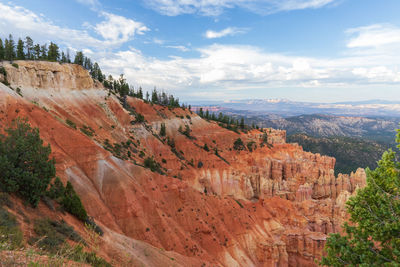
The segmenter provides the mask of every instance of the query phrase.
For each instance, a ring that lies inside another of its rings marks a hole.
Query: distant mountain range
[[[337,161],[334,172],[348,173],[355,170],[359,167],[369,167],[373,169],[377,166],[376,162],[380,159],[383,152],[389,148],[396,149],[395,137],[400,121],[400,101],[372,100],[353,102],[323,103],[296,102],[284,99],[249,99],[247,100],[208,103],[208,105],[202,105],[203,109],[218,113],[221,112],[237,118],[244,117],[247,124],[286,130],[288,137],[288,142],[295,142],[299,144],[307,151],[335,157]]]
[[[210,107],[218,107],[227,112],[231,111],[235,113],[240,111],[250,115],[269,115],[273,114],[285,117],[295,116],[309,114],[324,114],[344,116],[375,116],[396,117],[400,117],[400,101],[374,100],[370,100],[354,102],[320,103],[291,101],[286,99],[248,99],[244,100],[234,100],[222,102],[215,101],[207,102],[202,102],[192,103],[196,106]]]

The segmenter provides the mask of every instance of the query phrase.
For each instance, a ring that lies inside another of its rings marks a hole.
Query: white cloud
[[[124,17],[109,13],[105,12],[100,13],[106,20],[98,24],[94,27],[95,31],[99,34],[106,40],[114,44],[126,42],[133,38],[135,34],[143,35],[146,31],[150,30],[143,24]]]
[[[186,52],[190,50],[190,49],[185,46],[181,45],[175,45],[177,46],[171,45],[167,46],[164,47],[169,48],[170,48],[179,50],[183,52]]]
[[[400,45],[400,28],[394,26],[389,24],[375,24],[373,25],[350,29],[346,32],[349,34],[354,36],[347,42],[347,47],[352,48],[362,48],[377,47],[394,44]]]
[[[367,89],[379,84],[383,87],[398,86],[400,82],[400,72],[398,63],[400,62],[400,41],[388,34],[389,31],[396,36],[399,30],[396,26],[383,24],[357,28],[346,31],[349,35],[347,46],[340,57],[328,58],[304,57],[268,52],[253,46],[213,45],[196,49],[199,55],[188,58],[174,57],[159,59],[144,55],[140,51],[133,48],[119,52],[114,44],[124,42],[131,39],[137,34],[142,34],[148,29],[144,25],[122,17],[107,13],[105,15],[105,21],[95,26],[103,39],[94,38],[89,31],[72,29],[56,25],[47,19],[21,7],[12,7],[0,3],[0,35],[5,36],[10,32],[18,36],[30,35],[36,42],[51,41],[77,49],[83,49],[94,60],[99,62],[104,72],[116,75],[124,73],[130,83],[148,88],[155,86],[173,91],[179,91],[179,95],[210,95],[222,98],[230,98],[234,96],[247,95],[254,90],[262,90],[299,87],[324,89],[329,88],[348,88],[358,86]],[[175,45],[165,47],[187,51],[188,47]],[[380,36],[386,41],[375,41]]]
[[[199,14],[207,16],[218,16],[225,10],[237,7],[241,8],[245,8],[255,13],[268,14],[284,11],[296,10],[312,8],[320,8],[339,0],[148,0],[142,1],[151,8],[164,15],[173,16],[184,14]]]
[[[232,27],[228,27],[228,28],[218,31],[207,30],[204,36],[209,39],[219,38],[227,36],[231,36],[243,33],[245,33],[245,29],[243,29]]]
[[[0,35],[4,36],[12,33],[17,36],[22,37],[29,35],[37,42],[43,43],[53,41],[76,50],[92,47],[100,47],[105,48],[126,42],[133,38],[135,34],[142,34],[149,29],[141,23],[114,14],[102,12],[102,16],[106,19],[94,27],[92,27],[86,23],[86,28],[90,29],[92,28],[104,38],[103,40],[93,37],[87,30],[77,30],[59,26],[48,20],[42,15],[38,15],[29,10],[19,6],[11,6],[0,3],[0,14],[2,14],[0,18]]]

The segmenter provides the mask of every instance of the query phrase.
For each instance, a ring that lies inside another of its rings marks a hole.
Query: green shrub
[[[159,135],[162,136],[166,136],[166,127],[165,123],[161,123],[161,126]]]
[[[208,152],[209,150],[209,146],[208,148],[207,144],[204,144],[203,149]]]
[[[161,174],[163,174],[161,167],[159,163],[155,161],[153,157],[147,157],[144,161],[144,165],[145,167],[150,169],[153,172],[157,172]]]
[[[30,243],[33,244],[37,244],[41,248],[49,252],[55,253],[59,251],[67,239],[77,242],[82,242],[82,238],[74,231],[73,227],[70,226],[63,221],[58,222],[45,217],[44,219],[39,219],[34,222],[34,230],[36,237],[31,238]]]
[[[12,63],[12,65],[13,67],[18,69],[19,67],[20,66],[16,63]]]
[[[4,67],[2,66],[0,66],[0,74],[2,74],[5,78],[7,75],[7,73]]]
[[[68,119],[67,118],[66,122],[69,126],[75,129],[77,129],[76,124],[72,121]]]
[[[92,137],[93,136],[95,132],[91,127],[84,125],[81,129],[80,127],[80,131],[86,135],[90,137]]]
[[[71,183],[68,181],[65,190],[65,192],[64,196],[61,201],[61,204],[65,210],[73,215],[74,215],[79,219],[83,221],[87,220],[87,213],[79,197],[75,191]]]
[[[257,146],[255,142],[253,141],[251,141],[247,143],[247,147],[250,152],[251,152],[257,148]]]
[[[86,221],[88,217],[87,213],[79,197],[75,191],[71,183],[68,180],[66,187],[64,188],[63,184],[57,176],[54,182],[50,186],[49,190],[45,193],[48,197],[55,200],[62,206],[64,210],[75,216],[82,221]]]
[[[4,249],[13,250],[18,248],[22,246],[23,236],[23,235],[20,229],[17,221],[14,215],[10,214],[9,212],[2,208],[0,208],[0,249]]]
[[[240,151],[241,150],[245,150],[245,147],[243,141],[242,142],[241,138],[239,138],[235,140],[233,148],[236,150]]]
[[[55,175],[54,159],[48,159],[51,152],[50,146],[43,146],[43,142],[40,137],[38,128],[32,129],[26,120],[17,119],[13,124],[11,128],[6,129],[7,136],[0,135],[0,191],[7,192],[14,192],[35,207],[38,203],[40,199],[44,194],[51,180]]]

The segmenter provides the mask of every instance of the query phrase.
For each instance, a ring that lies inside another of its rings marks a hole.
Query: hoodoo
[[[56,163],[56,172],[63,182],[70,180],[88,213],[104,233],[99,239],[99,255],[116,265],[156,266],[313,266],[322,255],[327,233],[338,232],[346,216],[344,203],[357,189],[365,185],[365,173],[362,168],[349,175],[334,176],[335,158],[304,152],[299,145],[286,143],[286,132],[281,130],[267,129],[236,132],[222,127],[212,121],[207,121],[188,109],[174,108],[153,104],[138,98],[129,97],[125,100],[105,89],[98,81],[94,81],[82,66],[39,61],[15,61],[18,67],[7,62],[0,63],[6,69],[8,86],[0,83],[0,125],[7,126],[17,117],[26,118],[33,127],[38,127],[45,143],[50,144]],[[85,237],[81,222],[67,215],[52,210],[41,202],[37,212],[65,220]],[[29,237],[32,226],[22,222],[24,235]],[[235,149],[234,144],[239,137],[245,149]],[[28,217],[36,213],[23,208]],[[165,125],[165,134],[160,134],[161,125]],[[24,219],[15,212],[18,221]]]

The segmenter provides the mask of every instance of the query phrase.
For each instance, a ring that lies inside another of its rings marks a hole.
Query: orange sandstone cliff
[[[263,142],[264,133],[257,130],[238,134],[203,119],[188,110],[153,105],[136,98],[128,98],[124,109],[120,99],[103,88],[101,84],[92,80],[86,70],[76,65],[45,62],[17,61],[18,69],[7,62],[0,63],[6,70],[9,87],[0,83],[0,126],[6,126],[17,117],[26,117],[32,125],[39,128],[42,138],[51,145],[56,162],[57,174],[64,181],[71,181],[82,200],[87,211],[104,230],[100,254],[118,265],[128,261],[134,266],[315,266],[315,260],[321,257],[327,234],[338,231],[346,215],[344,205],[347,199],[365,184],[365,173],[363,169],[349,175],[334,176],[335,159],[303,151],[297,144],[287,144],[285,131],[265,129],[268,138],[267,143]],[[254,142],[254,151],[235,151],[232,144],[239,137],[246,143]],[[160,173],[153,172],[143,166],[146,157],[153,157],[160,165]],[[162,122],[166,125],[166,137],[158,136]],[[144,116],[146,122],[134,123],[137,112]],[[187,126],[191,129],[188,137],[178,130]],[[69,218],[68,223],[79,229],[79,222]],[[210,151],[202,149],[206,143]]]

